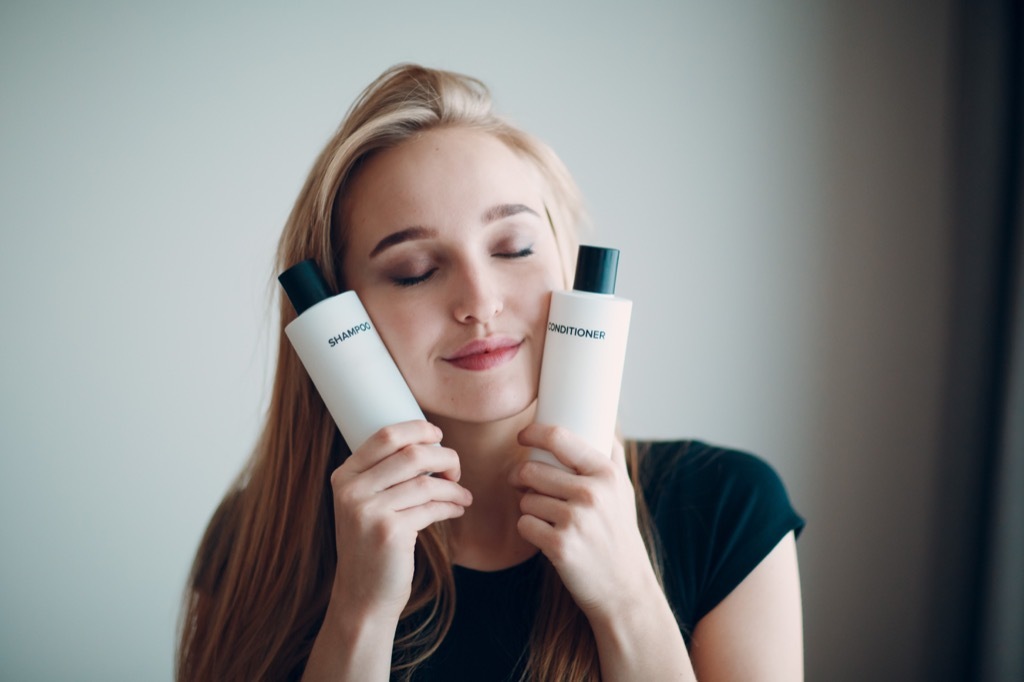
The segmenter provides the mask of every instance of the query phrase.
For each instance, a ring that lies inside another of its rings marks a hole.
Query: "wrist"
[[[324,621],[316,638],[302,678],[304,682],[316,682],[330,680],[389,680],[392,648],[398,617],[374,616],[374,611],[357,606],[340,595],[333,593],[328,605]]]
[[[613,625],[620,620],[623,614],[636,612],[663,603],[667,605],[667,600],[652,566],[647,561],[642,566],[630,572],[628,581],[620,581],[617,588],[612,593],[607,593],[587,607],[581,607],[593,627]]]
[[[681,631],[667,599],[656,580],[652,580],[653,586],[645,590],[642,597],[614,611],[606,610],[588,617],[594,634],[602,669],[602,678],[609,681],[643,679],[658,680],[696,680]]]
[[[384,637],[392,640],[401,616],[401,609],[353,598],[351,594],[335,589],[333,589],[325,616],[325,627],[329,627],[345,640],[355,644],[362,640]]]
[[[585,613],[596,635],[603,633],[614,639],[618,639],[639,634],[645,629],[641,626],[655,618],[660,622],[666,620],[666,616],[675,624],[675,619],[664,593],[652,569],[637,576],[633,585],[610,597],[601,601]]]

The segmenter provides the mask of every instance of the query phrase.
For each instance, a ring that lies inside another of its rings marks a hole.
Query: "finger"
[[[461,467],[458,455],[453,449],[432,445],[413,444],[409,445],[386,457],[370,469],[362,474],[371,481],[375,491],[380,491],[407,480],[425,474],[434,474],[438,477],[451,481],[458,481],[461,476]]]
[[[547,425],[534,423],[519,432],[518,439],[521,445],[538,448],[550,452],[565,466],[581,474],[588,475],[604,470],[608,465],[610,453],[603,453],[594,449],[581,437],[560,426]]]
[[[543,462],[528,460],[512,468],[508,478],[509,485],[518,489],[530,489],[551,497],[567,500],[571,497],[573,492],[579,485],[580,479],[578,474],[563,469]]]
[[[617,437],[614,440],[611,456],[612,463],[623,471],[628,471],[624,445]]]
[[[572,518],[572,507],[565,501],[545,495],[534,493],[526,493],[520,501],[520,509],[523,514],[535,517],[552,525],[557,528],[563,528],[571,524]]]
[[[380,503],[385,506],[395,511],[402,511],[432,502],[444,502],[467,506],[472,503],[472,494],[465,488],[456,483],[441,478],[426,476],[418,476],[395,485],[380,494]]]
[[[561,539],[557,530],[550,524],[543,520],[531,515],[522,515],[517,522],[517,530],[522,538],[540,549],[553,563],[557,563],[561,558]]]
[[[404,510],[400,514],[404,521],[413,529],[420,531],[437,522],[462,516],[465,512],[465,506],[449,502],[432,501],[421,505]]]
[[[361,473],[371,468],[386,457],[411,444],[434,444],[440,442],[442,434],[439,428],[424,420],[413,420],[383,427],[376,432],[352,453],[343,465],[352,473]]]

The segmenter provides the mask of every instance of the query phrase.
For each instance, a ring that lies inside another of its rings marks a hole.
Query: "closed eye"
[[[409,277],[393,277],[392,280],[395,285],[402,287],[411,287],[426,281],[437,271],[436,267],[427,271],[421,275]]]
[[[497,253],[493,254],[494,257],[506,259],[514,259],[526,257],[531,255],[534,253],[532,245],[518,251],[503,253]]]

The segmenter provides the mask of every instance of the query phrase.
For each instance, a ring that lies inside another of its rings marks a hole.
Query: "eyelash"
[[[495,257],[511,260],[525,257],[533,254],[533,246],[531,245],[519,251],[511,253],[504,253],[494,254]]]
[[[421,275],[412,277],[393,278],[394,284],[399,287],[406,288],[415,286],[428,280],[437,270],[436,266]],[[513,260],[530,256],[534,253],[532,245],[518,251],[510,253],[501,253],[493,254],[494,257],[509,260]]]
[[[411,287],[423,282],[430,278],[437,269],[438,268],[432,268],[422,275],[414,277],[398,278],[393,278],[393,282],[400,287]]]

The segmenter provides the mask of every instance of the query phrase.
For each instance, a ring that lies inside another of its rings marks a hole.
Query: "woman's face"
[[[343,265],[346,283],[359,295],[425,414],[478,424],[511,417],[531,406],[536,396],[550,292],[561,287],[562,277],[555,239],[545,215],[540,178],[534,168],[493,135],[469,129],[452,128],[429,131],[370,158],[359,171],[343,204],[349,229]]]

